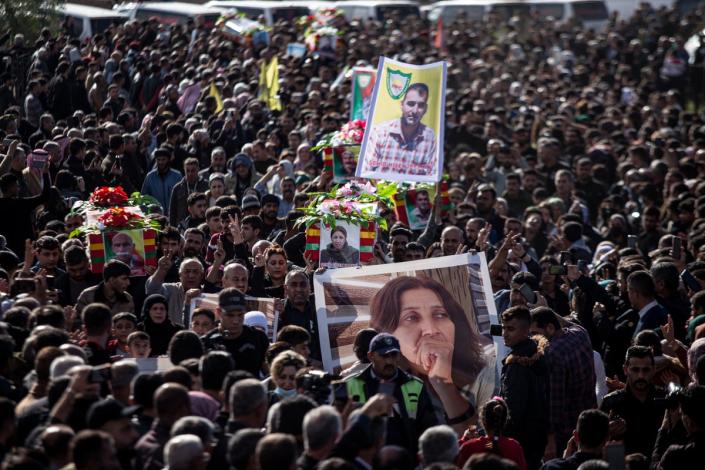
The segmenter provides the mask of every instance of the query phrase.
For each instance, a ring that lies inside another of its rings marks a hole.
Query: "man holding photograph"
[[[365,167],[363,171],[388,172],[412,174],[432,174],[435,170],[435,161],[437,150],[437,140],[433,129],[420,122],[428,110],[429,88],[425,83],[412,83],[408,88],[401,101],[401,114],[399,118],[377,124],[372,128],[368,142],[370,152],[365,160]]]

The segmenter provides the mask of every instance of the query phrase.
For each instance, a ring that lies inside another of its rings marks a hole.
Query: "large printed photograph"
[[[421,65],[406,64],[384,57],[380,60],[372,99],[372,103],[362,144],[356,173],[358,177],[396,181],[419,182],[436,182],[441,180],[443,163],[443,140],[446,78],[447,64],[443,62]]]
[[[497,323],[486,261],[483,253],[474,253],[410,262],[330,270],[316,276],[314,284],[323,363],[326,370],[339,372],[353,365],[356,359],[353,349],[353,342],[358,331],[370,327],[378,331],[391,333],[399,339],[405,368],[426,381],[430,378],[439,378],[452,383],[478,404],[490,399],[495,390],[495,372],[496,356],[494,339],[489,335],[490,324]]]

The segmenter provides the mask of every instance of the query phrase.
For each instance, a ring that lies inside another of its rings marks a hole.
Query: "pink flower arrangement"
[[[365,130],[366,122],[365,120],[354,120],[347,123],[340,129],[339,134],[339,138],[349,145],[351,144],[358,145],[362,143],[363,138]]]
[[[337,216],[356,214],[361,214],[361,210],[357,207],[353,201],[347,200],[342,201],[338,200],[326,200],[320,204],[319,209],[321,213]]]
[[[339,188],[336,192],[336,197],[357,197],[363,194],[375,194],[376,190],[375,186],[368,181],[363,186],[353,182],[350,182]]]

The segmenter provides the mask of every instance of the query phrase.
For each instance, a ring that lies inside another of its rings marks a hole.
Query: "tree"
[[[47,27],[58,26],[58,21],[51,21],[50,18],[57,20],[55,13],[55,8],[65,2],[62,0],[0,0],[0,30],[3,34],[10,33],[10,35],[18,34],[23,34],[28,41],[32,41],[36,38],[43,27]]]

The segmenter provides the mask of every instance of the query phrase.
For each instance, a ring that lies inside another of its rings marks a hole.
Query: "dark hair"
[[[276,341],[269,346],[265,354],[265,360],[267,364],[270,368],[276,356],[285,351],[292,350],[292,344],[288,342],[284,341]]]
[[[112,259],[105,264],[103,271],[103,280],[107,281],[112,278],[123,276],[128,276],[131,274],[131,270],[129,266],[125,263],[121,261],[116,259]]]
[[[39,251],[42,250],[60,250],[60,244],[58,240],[54,237],[50,236],[43,236],[36,240],[34,244],[34,248]]]
[[[169,358],[173,364],[178,364],[187,359],[193,358],[200,359],[204,352],[203,344],[198,336],[194,331],[188,330],[180,330],[171,338],[167,349]]]
[[[163,372],[165,383],[172,383],[180,385],[189,390],[193,387],[193,379],[189,371],[184,367],[180,366],[176,366]],[[164,399],[163,402],[155,402],[158,413],[160,406],[164,406],[167,413],[173,412],[173,410],[178,409],[178,405],[172,403],[168,400]]]
[[[296,463],[297,455],[298,451],[296,441],[292,435],[281,433],[275,433],[266,435],[258,441],[256,448],[256,454],[260,470],[278,470],[282,468],[289,468]],[[303,415],[300,420],[303,421]]]
[[[160,244],[164,240],[175,240],[181,242],[181,235],[178,229],[174,227],[166,226],[160,233],[159,240]]]
[[[269,417],[269,422],[271,426],[271,432],[277,433],[279,432],[289,434],[295,436],[302,436],[303,419],[308,412],[318,406],[314,400],[304,394],[300,394],[281,401],[278,408],[273,409]]]
[[[216,206],[212,206],[207,209],[205,214],[206,220],[210,219],[214,217],[220,217],[222,208]]]
[[[112,324],[112,314],[110,309],[105,304],[99,303],[91,303],[85,307],[81,313],[84,327],[88,335],[93,336],[100,335],[111,330],[110,329]]]
[[[565,238],[570,242],[575,242],[581,239],[583,234],[583,229],[580,223],[571,221],[566,223],[562,226],[562,233]]]
[[[114,447],[114,440],[109,434],[102,431],[94,430],[83,430],[74,437],[71,444],[72,459],[76,469],[80,470],[84,468],[92,468],[95,463],[99,461],[102,456],[103,446],[107,444]]]
[[[200,361],[199,370],[202,382],[202,388],[205,390],[221,390],[226,375],[231,371],[235,369],[235,362],[229,352],[222,351],[212,351],[201,357]]]
[[[508,417],[508,409],[506,404],[503,399],[493,398],[486,403],[480,410],[480,419],[485,431],[493,433],[493,439],[489,450],[494,453],[499,455],[499,439],[501,436]]]
[[[251,226],[253,230],[258,230],[261,232],[263,228],[263,221],[259,215],[249,215],[244,217],[241,221],[241,225],[247,225]]]
[[[394,333],[398,325],[401,308],[401,297],[407,291],[415,289],[427,289],[432,291],[438,296],[455,327],[455,342],[453,352],[452,369],[453,381],[457,386],[461,387],[472,382],[485,365],[478,333],[473,330],[467,319],[464,309],[446,289],[442,284],[432,278],[420,277],[401,276],[387,282],[381,289],[377,291],[370,302],[371,327],[380,332]]]
[[[252,456],[255,452],[258,443],[265,435],[264,431],[250,428],[246,428],[238,431],[229,439],[227,450],[227,459],[231,466],[236,470],[242,470],[246,468]]]
[[[76,245],[72,245],[65,249],[64,254],[64,261],[66,266],[74,266],[82,263],[88,260],[85,250],[80,246]]]
[[[155,392],[161,385],[165,383],[163,376],[159,373],[142,373],[136,376],[131,384],[132,392],[132,396],[135,403],[145,409],[151,409],[153,406],[153,401]]]
[[[371,328],[365,328],[357,332],[354,340],[353,349],[355,355],[360,362],[365,363],[369,363],[370,361],[367,354],[369,350],[369,346],[372,340],[378,333],[377,331]]]
[[[581,443],[586,447],[591,448],[596,448],[602,444],[607,440],[609,433],[609,418],[607,414],[602,411],[595,409],[589,409],[581,412],[578,419],[576,430]]]
[[[404,96],[402,100],[402,104],[404,102],[408,93],[412,91],[416,89],[417,93],[424,94],[428,99],[429,93],[429,88],[426,84],[421,82],[417,82],[410,85],[407,90],[404,94]]]
[[[192,321],[195,316],[202,315],[208,317],[211,322],[215,322],[216,318],[215,313],[211,310],[206,308],[201,307],[194,309],[194,310],[191,315],[191,317]]]
[[[635,358],[643,359],[644,358],[650,358],[653,366],[655,363],[654,356],[652,350],[648,347],[639,345],[635,345],[629,347],[626,353],[625,358],[625,366],[628,366],[630,359]]]
[[[651,349],[654,356],[658,356],[662,355],[661,340],[657,333],[652,330],[644,330],[639,332],[635,338],[633,343],[634,345],[645,346]]]
[[[129,312],[120,312],[113,317],[113,323],[114,325],[117,321],[124,320],[128,320],[132,322],[135,326],[138,324],[138,320],[136,316],[133,314]]]
[[[511,284],[516,284],[520,285],[527,284],[531,289],[535,291],[539,290],[539,282],[536,277],[532,273],[528,272],[518,272],[512,276],[511,280]]]
[[[664,282],[666,290],[670,293],[673,293],[677,291],[679,286],[679,271],[675,264],[671,262],[657,262],[651,266],[650,272],[654,283],[661,281]]]
[[[516,306],[506,309],[501,315],[501,322],[508,322],[514,320],[516,320],[523,324],[527,327],[529,327],[531,322],[531,312],[527,307],[523,306]]]
[[[287,325],[278,331],[277,337],[277,341],[283,341],[293,346],[312,341],[309,333],[306,329],[296,325]]]
[[[202,201],[208,202],[208,199],[205,193],[195,192],[189,195],[187,199],[187,205],[190,207],[196,204],[197,202]]]
[[[45,306],[37,307],[32,312],[30,320],[31,328],[42,325],[49,325],[59,329],[63,329],[65,325],[65,316],[62,308],[57,305],[47,305]]]
[[[627,279],[627,284],[630,290],[632,290],[642,296],[652,298],[655,294],[655,289],[654,282],[649,272],[642,270],[630,274]]]
[[[531,322],[536,324],[540,328],[545,329],[549,324],[553,325],[556,330],[561,330],[561,325],[557,313],[548,307],[538,307],[531,310]]]

